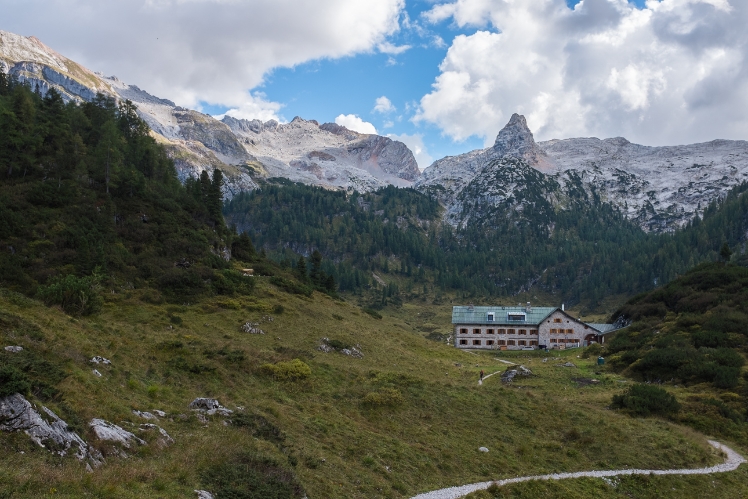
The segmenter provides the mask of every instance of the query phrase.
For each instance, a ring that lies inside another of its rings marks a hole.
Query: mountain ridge
[[[165,145],[176,165],[179,178],[183,181],[190,177],[197,178],[203,169],[221,168],[225,175],[224,193],[229,198],[240,192],[257,188],[257,176],[278,176],[330,188],[367,191],[390,185],[409,186],[420,172],[412,152],[404,144],[385,137],[339,130],[336,125],[326,128],[320,127],[316,121],[300,121],[317,126],[313,129],[306,127],[308,149],[295,148],[293,155],[282,148],[259,148],[264,160],[257,160],[253,146],[264,143],[262,137],[252,142],[247,134],[253,127],[231,128],[236,123],[226,118],[220,121],[211,116],[175,105],[172,101],[154,96],[134,85],[129,85],[114,76],[107,77],[89,70],[57,53],[34,37],[24,37],[0,30],[0,69],[39,90],[44,95],[52,88],[58,91],[65,101],[92,101],[98,92],[117,99],[127,99],[134,103],[140,116],[150,127],[159,142]],[[274,128],[276,132],[293,131],[300,122],[295,120],[288,124],[264,123],[258,133]],[[332,149],[326,153],[336,157],[336,163],[307,162],[310,153]]]
[[[426,169],[415,185],[417,189],[434,194],[446,208],[445,220],[454,226],[463,223],[458,215],[461,210],[459,195],[475,178],[497,161],[514,157],[552,179],[562,187],[556,205],[558,209],[563,209],[562,199],[573,197],[570,188],[585,190],[587,197],[597,198],[614,206],[627,218],[634,221],[644,230],[650,232],[670,232],[684,226],[695,217],[712,201],[724,198],[730,189],[748,180],[748,141],[715,140],[703,143],[678,146],[645,146],[632,143],[621,137],[605,139],[592,138],[575,138],[535,142],[524,117],[515,113],[499,133],[493,146],[438,160]]]

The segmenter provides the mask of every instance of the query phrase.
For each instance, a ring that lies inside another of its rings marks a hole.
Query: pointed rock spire
[[[527,124],[525,117],[514,112],[507,124],[498,134],[493,147],[495,154],[499,157],[512,157],[526,161],[530,165],[542,171],[547,171],[553,168],[552,162],[543,150],[535,143],[533,135]]]

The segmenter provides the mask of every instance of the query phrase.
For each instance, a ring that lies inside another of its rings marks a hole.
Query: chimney
[[[532,309],[531,308],[531,302],[528,301],[526,305],[526,312],[529,313],[530,313]]]
[[[565,311],[565,307],[564,303],[562,303],[561,308],[562,311]]]

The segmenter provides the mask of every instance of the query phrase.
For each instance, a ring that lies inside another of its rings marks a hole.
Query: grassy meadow
[[[381,312],[381,320],[352,303],[315,292],[310,298],[284,292],[260,277],[254,296],[234,298],[207,298],[189,305],[152,304],[136,290],[107,295],[101,314],[77,319],[9,291],[0,295],[0,342],[25,347],[21,354],[0,353],[3,362],[22,354],[40,380],[37,399],[69,422],[89,442],[106,452],[107,464],[89,474],[73,457],[59,458],[36,446],[23,434],[3,434],[0,439],[0,497],[153,497],[164,498],[193,497],[195,489],[214,490],[255,468],[283,472],[297,495],[279,497],[340,498],[400,498],[437,488],[520,475],[595,469],[699,467],[720,462],[702,434],[658,418],[637,419],[607,408],[612,397],[631,381],[595,366],[595,359],[578,358],[582,350],[552,353],[525,352],[463,352],[426,336],[449,330],[450,304],[412,304]],[[96,441],[85,423],[96,416],[131,430],[150,442],[119,457]],[[580,480],[557,484],[513,486],[512,497],[598,497],[603,481]],[[160,447],[154,436],[134,430],[141,421],[131,410],[165,410],[168,416],[157,422],[176,440],[172,446]],[[195,397],[214,397],[236,414],[231,418],[215,416],[203,424],[187,406]],[[311,367],[311,376],[290,382],[275,378],[260,366],[299,359]],[[478,386],[478,373],[503,371],[508,366],[498,358],[528,366],[536,375],[504,386],[497,374]],[[704,497],[675,486],[680,478],[654,478],[659,497]],[[317,349],[324,337],[336,345],[361,347],[363,359]],[[732,490],[734,498],[748,488],[745,481],[723,475],[720,490]],[[706,490],[713,477],[689,477],[694,490]],[[240,329],[247,322],[258,323],[265,334],[247,334]],[[112,360],[111,366],[95,366],[88,361],[97,354]],[[576,368],[556,366],[567,361],[577,364]],[[632,482],[632,490],[652,490]],[[100,379],[91,372],[95,367],[104,375]]]

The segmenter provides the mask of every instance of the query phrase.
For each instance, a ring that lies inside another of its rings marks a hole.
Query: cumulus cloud
[[[364,134],[377,134],[376,128],[371,123],[364,121],[356,115],[352,114],[346,115],[340,114],[335,119],[335,123],[356,132]]]
[[[381,96],[375,100],[375,106],[373,110],[375,112],[386,114],[392,112],[396,110],[395,106],[392,103],[386,96]]]
[[[459,141],[471,136],[482,136],[488,146],[513,112],[523,113],[538,139],[563,138],[575,136],[624,136],[636,142],[654,145],[704,141],[716,138],[748,139],[748,8],[748,3],[740,0],[649,0],[642,10],[624,0],[585,0],[569,10],[564,0],[533,0],[513,2],[502,0],[459,0],[436,5],[422,17],[430,23],[451,22],[462,28],[477,28],[473,34],[456,36],[442,62],[431,92],[421,98],[414,120],[438,125],[445,134]]]
[[[92,69],[116,75],[126,82],[137,85],[153,94],[171,99],[184,106],[197,107],[199,102],[227,106],[246,117],[273,116],[279,105],[248,93],[262,83],[266,74],[275,67],[289,67],[320,58],[337,58],[381,48],[396,52],[403,48],[386,45],[387,37],[399,29],[399,17],[404,8],[404,0],[311,0],[305,1],[289,0],[58,0],[51,2],[44,0],[0,0],[0,11],[4,12],[2,29],[25,35],[35,35],[49,46]]]
[[[415,134],[411,135],[407,134],[389,134],[386,136],[393,140],[403,142],[413,153],[420,169],[423,170],[433,163],[433,158],[428,152],[423,141],[423,134]]]

